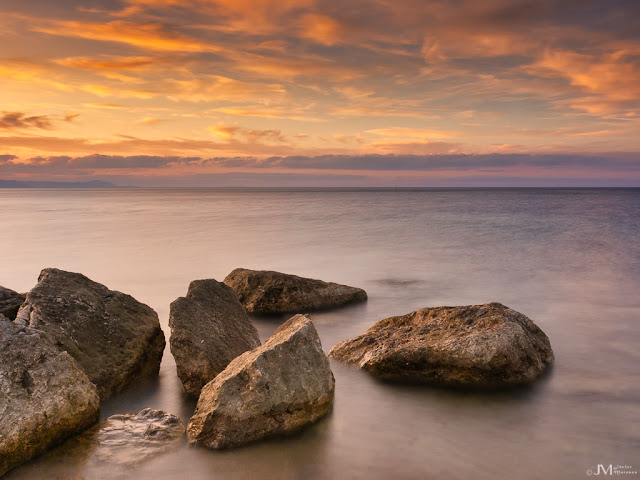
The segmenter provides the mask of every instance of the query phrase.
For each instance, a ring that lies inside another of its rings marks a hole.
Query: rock
[[[225,369],[229,362],[241,354],[260,346],[258,331],[250,321],[245,310],[232,289],[223,283],[210,279],[190,282],[187,297],[181,297],[171,303],[169,323],[171,329],[170,346],[176,362],[178,375],[188,395],[198,397],[203,386]]]
[[[0,315],[3,315],[10,320],[14,320],[20,307],[25,299],[25,294],[20,294],[12,290],[0,286]]]
[[[224,283],[233,288],[248,312],[260,314],[295,313],[333,308],[350,303],[366,301],[368,296],[365,291],[358,288],[271,271],[257,271],[238,268],[234,270],[225,278]]]
[[[485,305],[427,308],[401,316],[388,318],[377,323],[364,334],[353,339],[340,342],[328,353],[333,359],[355,364],[382,379],[463,386],[482,387],[496,387],[530,383],[553,361],[553,354],[548,337],[526,316],[498,303],[490,303]]]
[[[106,464],[110,469],[116,467],[133,467],[149,459],[177,448],[183,444],[185,428],[177,417],[163,411],[146,408],[136,414],[120,414],[111,416],[99,424],[67,442],[60,450],[55,452],[57,457],[65,457],[65,462],[73,462],[81,464],[86,471],[98,467],[95,477],[100,477],[99,472],[103,472]]]
[[[86,429],[99,420],[99,398],[96,388],[71,356],[53,346],[43,334],[30,328],[3,320],[0,324],[0,477],[9,470],[40,454],[71,436]]]
[[[28,293],[16,319],[17,323],[26,324],[47,334],[54,344],[71,355],[96,386],[102,399],[112,396],[142,376],[157,374],[165,343],[157,314],[148,306],[123,293],[112,291],[80,274],[54,269],[44,269],[40,275],[37,285]]]
[[[231,362],[225,370],[203,388],[195,412],[188,425],[187,433],[190,444],[196,444],[215,449],[234,447],[268,437],[290,433],[316,421],[329,412],[333,401],[335,384],[327,356],[322,350],[319,337],[310,319],[303,315],[296,315],[280,326],[264,345],[242,355]]]

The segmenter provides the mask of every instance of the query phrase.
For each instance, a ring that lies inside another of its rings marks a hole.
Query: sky
[[[387,0],[75,0],[0,0],[0,179],[66,181],[107,180],[119,185],[177,186],[640,186],[640,5],[639,1]]]

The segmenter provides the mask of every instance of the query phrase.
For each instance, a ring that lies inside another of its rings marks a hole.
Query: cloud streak
[[[15,129],[27,129],[34,128],[47,130],[52,128],[52,124],[50,119],[44,115],[30,116],[21,112],[3,112],[2,116],[0,116],[0,129],[4,129],[8,130]]]
[[[35,31],[57,36],[78,37],[85,39],[110,42],[122,43],[141,48],[160,51],[197,52],[214,52],[219,51],[220,47],[208,44],[189,37],[171,29],[165,25],[156,23],[142,23],[118,20],[105,23],[98,23],[75,21],[52,22],[48,25],[39,26],[34,28]]]

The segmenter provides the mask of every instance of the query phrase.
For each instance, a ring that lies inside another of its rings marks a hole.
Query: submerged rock
[[[261,314],[294,313],[332,308],[355,302],[361,302],[367,300],[367,295],[365,291],[359,288],[271,271],[259,271],[239,268],[232,271],[223,282],[233,288],[242,303],[248,312]]]
[[[194,414],[189,423],[187,432],[190,443],[216,449],[238,446],[264,438],[293,432],[316,421],[330,411],[333,401],[335,384],[327,356],[322,350],[319,337],[310,319],[303,315],[296,315],[280,326],[264,345],[242,355],[231,362],[225,370],[203,388]]]
[[[130,467],[135,466],[158,455],[172,450],[183,444],[185,428],[177,417],[160,410],[146,408],[136,414],[120,414],[111,416],[102,422],[66,443],[56,454],[61,457],[69,457],[71,462],[82,464],[90,473],[92,468],[97,467],[103,469],[106,463],[110,467]]]
[[[498,303],[490,303],[485,305],[426,308],[401,316],[388,318],[377,323],[364,334],[353,339],[340,342],[328,353],[332,358],[354,364],[383,379],[477,387],[496,387],[529,383],[538,377],[553,360],[553,354],[549,340],[542,330],[524,315]]]
[[[0,286],[0,315],[3,315],[10,320],[15,319],[18,311],[25,299],[25,295]]]
[[[126,294],[110,290],[103,285],[92,281],[83,275],[55,269],[45,269],[41,273],[36,286],[28,293],[16,319],[17,323],[26,324],[45,333],[61,349],[68,352],[97,387],[101,398],[105,399],[120,391],[141,376],[157,374],[165,344],[164,336],[155,311]]]
[[[99,398],[96,388],[70,355],[55,348],[43,334],[30,328],[7,321],[0,321],[0,475],[55,446],[71,436],[86,429],[99,420]]]
[[[261,345],[257,330],[250,321],[244,308],[231,288],[223,283],[210,279],[190,282],[187,297],[181,297],[171,303],[169,323],[171,330],[170,347],[176,362],[178,375],[188,395],[198,397],[203,386],[221,372],[234,358]]]

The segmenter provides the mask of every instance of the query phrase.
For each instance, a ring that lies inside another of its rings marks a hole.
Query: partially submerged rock
[[[262,314],[289,313],[295,313],[326,309],[341,306],[349,303],[360,302],[367,300],[367,295],[365,291],[359,288],[271,271],[259,271],[239,268],[232,271],[223,282],[233,288],[248,312]]]
[[[82,465],[90,471],[94,466],[103,469],[106,464],[111,467],[133,467],[156,456],[172,450],[183,444],[185,428],[178,417],[160,410],[146,408],[136,414],[119,414],[111,416],[102,422],[66,443],[56,455],[69,457]]]
[[[260,342],[257,330],[250,321],[245,310],[232,289],[223,283],[210,279],[190,282],[187,297],[181,297],[171,303],[169,323],[171,329],[170,346],[176,362],[178,375],[188,395],[198,397],[203,386],[214,378],[236,357],[259,346]]]
[[[15,319],[18,311],[25,299],[25,295],[0,286],[0,315],[3,315],[10,320]]]
[[[319,337],[310,319],[303,315],[296,315],[280,326],[264,345],[242,355],[231,362],[225,370],[203,388],[194,414],[189,423],[187,432],[190,443],[216,449],[238,446],[267,437],[293,432],[316,421],[330,411],[333,401],[335,384],[327,356],[322,349]]]
[[[0,475],[55,446],[71,436],[86,429],[99,420],[99,398],[95,387],[71,356],[53,346],[43,334],[30,328],[7,321],[0,321]]]
[[[498,303],[489,303],[484,305],[426,308],[401,316],[388,318],[377,323],[364,334],[353,339],[340,342],[328,353],[332,358],[354,364],[383,379],[477,387],[496,387],[529,383],[538,377],[554,359],[549,340],[542,330],[524,315]]]
[[[28,325],[43,332],[61,349],[68,352],[97,387],[101,398],[107,398],[120,391],[141,376],[157,374],[165,344],[164,336],[155,311],[126,294],[110,290],[103,285],[92,281],[83,275],[55,269],[45,269],[41,273],[36,286],[28,293],[16,319],[17,323]]]

